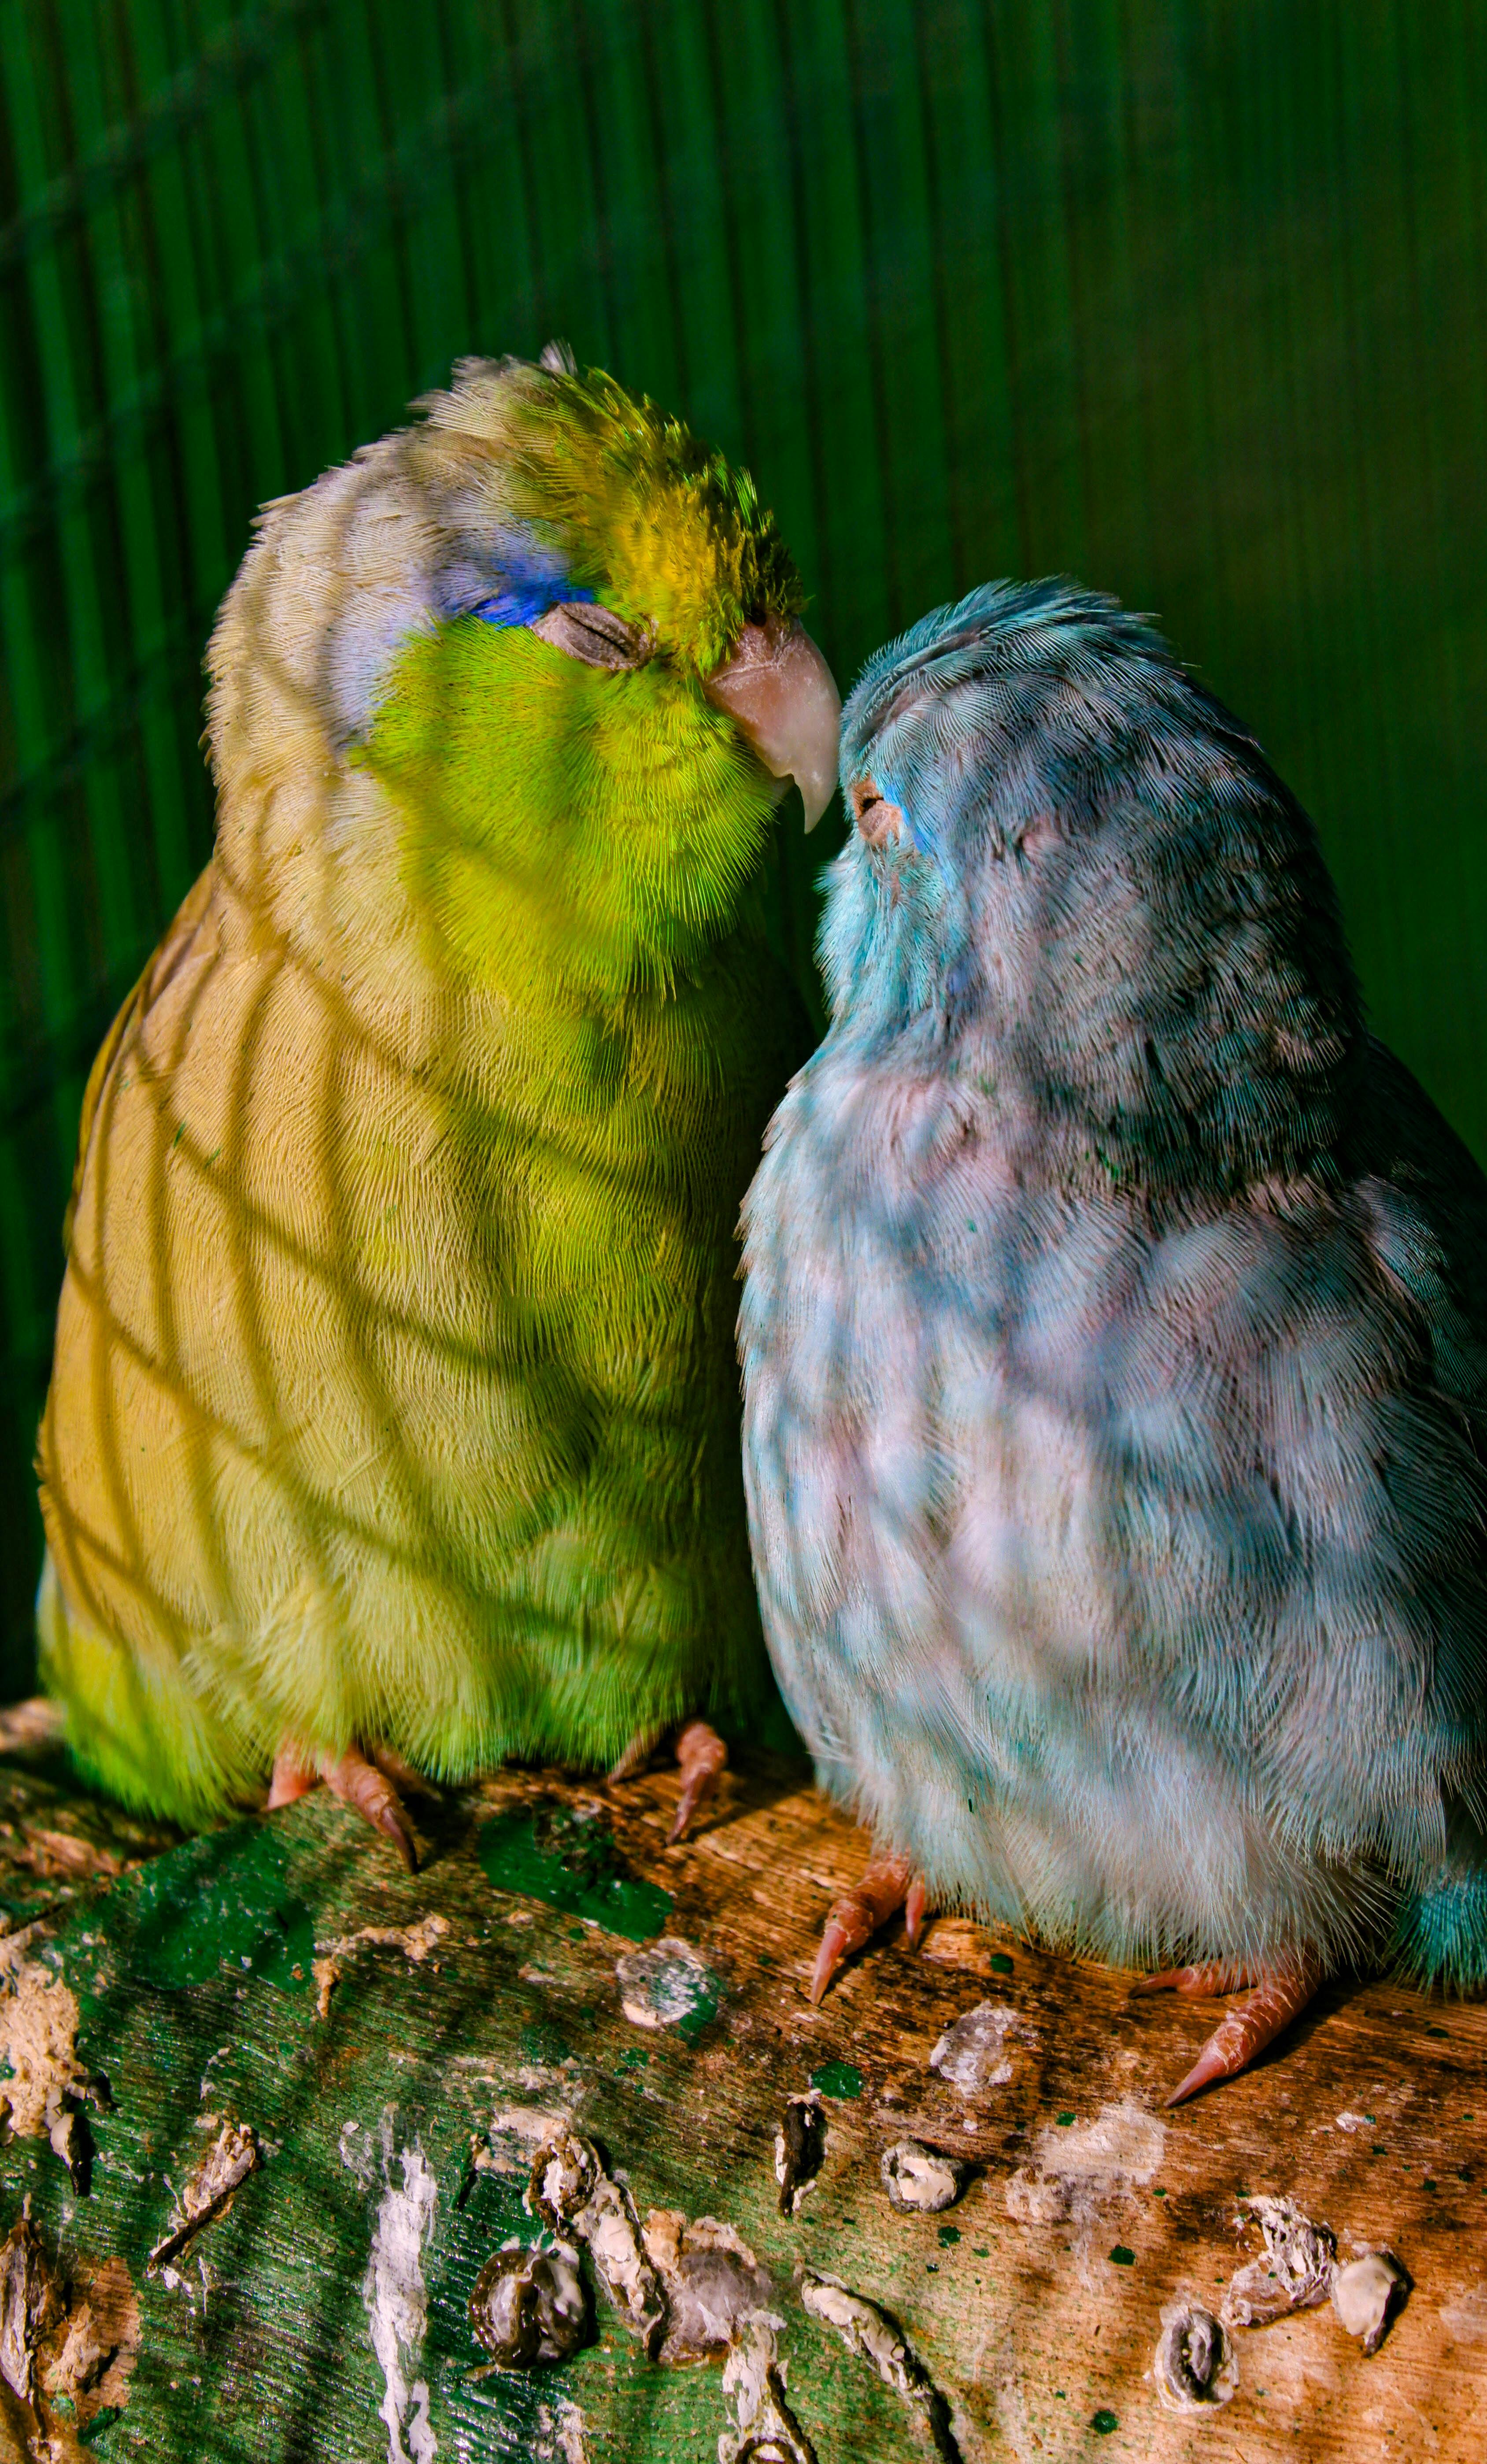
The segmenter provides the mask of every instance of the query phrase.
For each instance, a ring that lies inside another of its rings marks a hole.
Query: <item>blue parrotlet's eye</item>
[[[869,777],[854,781],[850,790],[851,810],[858,832],[869,847],[880,847],[903,836],[904,821],[901,807],[884,797],[875,781]]]

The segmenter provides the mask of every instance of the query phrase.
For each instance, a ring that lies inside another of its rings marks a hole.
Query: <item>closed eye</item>
[[[529,628],[556,648],[588,665],[617,671],[637,669],[650,658],[654,646],[650,632],[631,624],[612,610],[597,603],[572,602],[554,605]]]

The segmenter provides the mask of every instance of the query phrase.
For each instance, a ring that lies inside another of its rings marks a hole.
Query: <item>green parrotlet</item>
[[[539,362],[466,363],[414,424],[266,510],[210,643],[209,747],[217,792],[216,849],[113,1027],[88,1084],[39,1469],[49,1550],[37,1606],[42,1672],[82,1769],[124,1801],[191,1825],[327,1781],[413,1856],[400,1782],[459,1779],[513,1755],[600,1767],[682,1725],[683,1822],[724,1758],[711,1724],[757,1718],[770,1685],[750,1570],[739,1459],[735,1221],[766,1121],[807,1041],[803,1012],[766,939],[762,873],[776,803],[793,775],[811,823],[834,784],[839,701],[824,661],[800,627],[798,573],[753,484],[654,407],[554,345]]]

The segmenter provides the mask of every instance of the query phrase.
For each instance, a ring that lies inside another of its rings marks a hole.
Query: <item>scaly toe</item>
[[[1211,1998],[1242,1990],[1256,1980],[1256,1973],[1242,1961],[1214,1962],[1158,1972],[1138,1979],[1133,1990],[1142,1995],[1166,1990],[1174,1991],[1188,1998]]]
[[[357,1811],[395,1846],[408,1873],[417,1872],[418,1860],[414,1837],[394,1785],[384,1772],[354,1747],[337,1759],[321,1757],[318,1764],[319,1775],[335,1795]]]
[[[381,1745],[374,1745],[368,1749],[369,1758],[397,1790],[432,1801],[440,1800],[442,1793],[440,1787],[391,1749]]]
[[[685,1726],[677,1738],[675,1754],[684,1784],[667,1841],[672,1845],[685,1838],[697,1808],[712,1795],[728,1758],[724,1740],[703,1720],[693,1720]]]
[[[273,1763],[266,1810],[273,1811],[295,1801],[319,1784],[320,1776],[316,1760],[292,1741],[286,1740],[280,1745]]]
[[[908,1860],[899,1856],[871,1859],[859,1886],[837,1901],[829,1911],[808,1989],[809,2000],[818,2006],[843,1959],[864,1947],[905,1902],[910,1888]]]
[[[1196,2062],[1165,2101],[1170,2108],[1181,2103],[1214,2082],[1238,2075],[1310,2001],[1320,1987],[1323,1973],[1321,1961],[1308,1951],[1295,1955],[1260,1975],[1257,1987],[1244,2002],[1225,2014],[1203,2047]]]
[[[922,1876],[916,1876],[909,1886],[905,1903],[906,1937],[910,1948],[917,1949],[921,1940],[928,1912],[928,1890]]]

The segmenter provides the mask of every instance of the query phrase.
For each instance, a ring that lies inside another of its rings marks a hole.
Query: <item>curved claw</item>
[[[910,1948],[917,1949],[921,1940],[928,1912],[928,1889],[922,1876],[915,1876],[909,1886],[905,1903],[906,1936]]]
[[[395,1779],[433,1793],[390,1749],[375,1749],[371,1761],[354,1747],[339,1757],[310,1754],[292,1741],[284,1742],[275,1755],[268,1800],[271,1811],[294,1802],[322,1783],[390,1840],[409,1874],[418,1870],[415,1840],[399,1797]]]
[[[859,1886],[834,1903],[826,1921],[808,1989],[809,2000],[819,2006],[833,1976],[845,1958],[862,1947],[905,1902],[909,1890],[909,1866],[902,1856],[871,1859]]]
[[[1133,1991],[1142,1994],[1167,1990],[1174,1991],[1188,1998],[1210,1998],[1239,1991],[1257,1980],[1257,1973],[1242,1961],[1214,1962],[1170,1969],[1138,1979]]]
[[[383,1771],[353,1747],[335,1762],[328,1757],[320,1759],[320,1775],[333,1793],[359,1812],[395,1846],[407,1872],[417,1872],[417,1852],[413,1837],[395,1788]]]
[[[1177,2105],[1217,2080],[1236,2075],[1301,2012],[1315,1994],[1323,1979],[1322,1962],[1308,1952],[1296,1955],[1262,1976],[1247,2000],[1225,2015],[1203,2047],[1196,2062],[1166,2101],[1169,2108]]]
[[[854,1902],[844,1901],[836,1903],[828,1915],[822,1933],[807,1991],[812,2006],[819,2006],[833,1977],[844,1960],[869,1938],[872,1928],[865,1919],[860,1920]]]
[[[727,1764],[727,1749],[722,1738],[703,1720],[693,1720],[685,1726],[677,1738],[675,1754],[684,1784],[668,1837],[668,1844],[674,1844],[685,1837],[696,1809],[713,1793],[720,1774]]]

